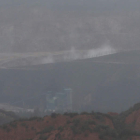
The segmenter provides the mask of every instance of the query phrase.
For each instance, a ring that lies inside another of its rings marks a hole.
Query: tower
[[[64,91],[66,95],[66,108],[68,111],[72,111],[72,89],[71,88],[67,88],[65,89],[64,90]]]

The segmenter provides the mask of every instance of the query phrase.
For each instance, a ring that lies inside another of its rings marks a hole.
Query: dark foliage
[[[39,133],[39,134],[48,133],[49,133],[54,130],[55,130],[53,126],[50,126],[45,128],[40,132]]]
[[[75,112],[69,113],[65,112],[67,113],[65,113],[62,115],[69,116],[72,118],[78,115],[79,115],[79,114]]]

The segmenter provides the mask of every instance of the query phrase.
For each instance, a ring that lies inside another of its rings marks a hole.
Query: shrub
[[[73,133],[74,135],[75,133],[75,135],[80,133],[80,131],[81,130],[77,129],[77,127],[73,125],[73,126],[70,127]]]
[[[9,132],[12,130],[10,128],[6,128],[6,131]]]
[[[84,122],[90,125],[94,124],[95,126],[96,124],[97,123],[93,120],[90,119]]]
[[[55,134],[55,138],[56,136],[59,140],[61,138],[61,134],[59,133]]]
[[[80,114],[76,113],[72,112],[74,113],[66,113],[68,112],[64,113],[63,115],[70,116],[72,118]]]
[[[91,115],[87,112],[81,112],[81,115]]]
[[[2,128],[3,129],[7,129],[9,127],[7,125],[3,125]]]
[[[104,115],[97,113],[94,115],[96,117],[94,118],[100,121],[103,122],[106,121],[104,119]]]
[[[41,140],[47,140],[48,138],[48,136],[42,135],[38,138]]]
[[[10,132],[11,129],[7,126],[9,125],[4,125],[0,127],[8,132]]]
[[[21,123],[22,126],[26,127],[27,126],[26,123]]]
[[[36,129],[32,126],[31,129],[34,130]]]
[[[70,124],[72,122],[69,120],[67,120],[67,124]]]
[[[22,118],[17,121],[23,122],[24,121],[29,121],[29,119],[27,118]]]
[[[109,127],[110,126],[106,125],[100,124],[102,125],[97,125],[94,130],[97,132],[101,131],[103,129],[109,129]]]
[[[84,132],[87,130],[91,131],[91,130],[88,124],[84,123],[81,127],[81,131]]]
[[[89,134],[85,133],[85,137],[88,137],[88,135]]]
[[[102,139],[107,136],[114,137],[112,138],[117,138],[118,136],[117,131],[114,129],[113,129],[106,125],[100,125],[96,126],[96,128],[94,130],[94,131],[99,133],[99,138]]]
[[[28,119],[30,120],[28,121],[32,121],[35,120],[40,121],[44,119],[40,117],[32,117]]]
[[[93,111],[89,114],[94,115],[96,113]]]
[[[12,122],[11,124],[10,122],[10,126],[14,128],[18,127],[17,126],[17,123]]]
[[[56,118],[58,115],[59,114],[53,113],[51,115],[52,118]]]
[[[126,136],[140,136],[140,132],[134,130],[124,129],[120,134],[119,136],[121,137]]]
[[[53,126],[47,127],[45,129],[38,133],[42,133],[40,134],[44,133],[48,133],[54,130],[54,127]]]
[[[62,115],[68,116],[69,114],[70,113],[66,112]]]
[[[100,128],[101,129],[99,126],[99,125],[95,127],[94,130],[96,132],[100,132]]]
[[[62,126],[59,126],[58,129],[61,133],[64,129]]]
[[[80,123],[80,119],[75,119],[73,120],[74,126],[78,126]]]

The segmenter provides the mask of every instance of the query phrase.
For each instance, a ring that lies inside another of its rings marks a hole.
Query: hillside
[[[20,67],[9,69],[0,69],[0,91],[1,97],[0,102],[18,106],[30,108],[41,107],[45,108],[46,104],[45,97],[48,91],[51,90],[55,92],[60,92],[66,88],[71,88],[73,91],[72,95],[73,103],[73,107],[75,111],[93,111],[91,110],[107,112],[111,111],[120,112],[125,110],[137,102],[139,102],[140,84],[140,78],[139,51],[128,51],[126,52],[122,52],[106,56],[102,56],[97,58],[78,60],[67,62],[63,62],[32,66]]]
[[[12,121],[19,119],[19,118],[16,114],[11,111],[7,111],[0,109],[0,125],[11,122]]]
[[[84,113],[80,115],[76,113],[71,113],[62,115],[52,114],[51,116],[47,116],[43,118],[30,118],[29,120],[25,120],[15,121],[9,124],[5,125],[3,125],[0,129],[0,139],[7,140],[28,140],[26,139],[35,140],[58,140],[63,139],[72,140],[76,140],[78,139],[83,140],[85,139],[90,140],[92,139],[99,140],[102,138],[108,138],[117,137],[117,134],[115,130],[112,122],[109,115],[100,113],[94,113],[90,114]],[[104,132],[108,134],[103,134]]]
[[[123,64],[135,64],[139,65],[140,63],[140,50],[126,50],[124,51],[123,51],[116,53],[108,55],[105,55],[101,57],[97,57],[93,59],[95,62],[99,62],[102,63],[102,62],[106,63],[110,63]]]
[[[2,125],[0,128],[0,139],[5,140],[59,140],[93,140],[140,140],[140,128],[139,124],[140,114],[140,103],[138,103],[126,111],[119,114],[111,112],[107,114],[96,112],[98,113],[92,112],[93,113],[82,112],[81,114],[75,113],[65,113],[62,115],[54,113],[53,112],[50,116],[46,116],[42,118],[36,117],[35,117],[28,119],[22,119],[14,121],[8,124]]]

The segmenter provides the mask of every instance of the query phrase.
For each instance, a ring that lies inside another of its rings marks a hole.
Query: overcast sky
[[[85,0],[87,1],[83,0],[0,0],[0,6],[4,6],[8,5],[12,6],[23,5],[23,4],[27,6],[36,5],[44,5],[44,4],[49,7],[52,6],[52,7],[55,6],[53,7],[62,6],[67,6],[71,7],[78,6],[82,8],[95,8],[99,10],[103,9],[107,10],[116,8],[119,9],[126,9],[130,10],[135,9],[133,10],[139,9],[140,5],[140,1],[138,0]]]

